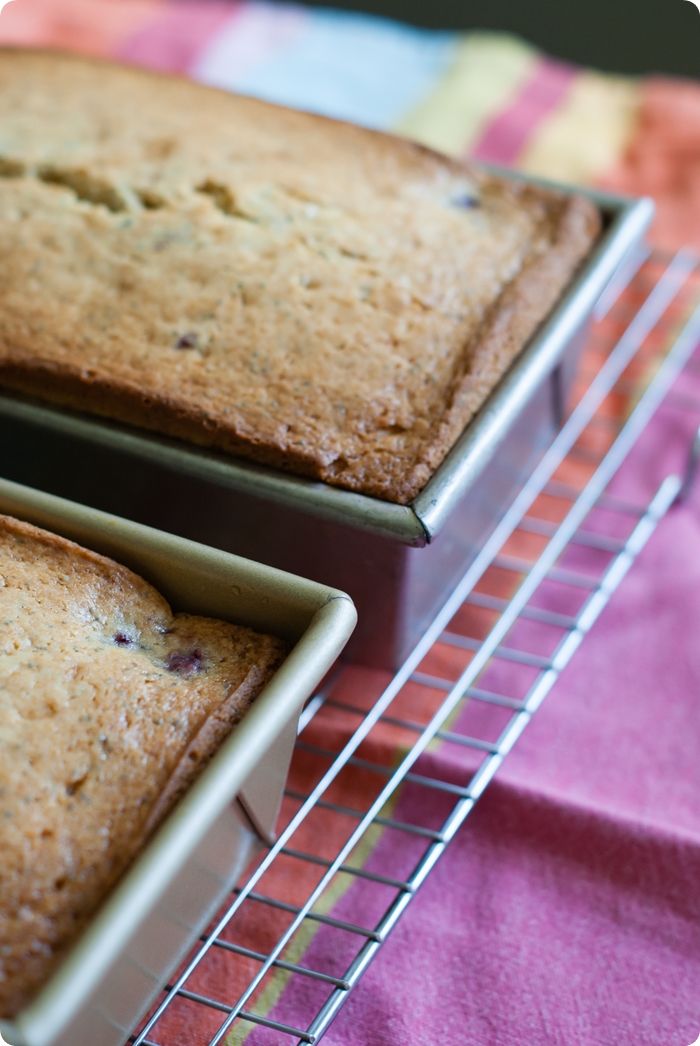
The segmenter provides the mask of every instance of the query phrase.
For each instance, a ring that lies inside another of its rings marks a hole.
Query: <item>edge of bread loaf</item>
[[[598,209],[588,198],[494,175],[408,139],[317,114],[303,113],[288,107],[248,97],[248,102],[259,107],[286,110],[313,122],[350,127],[354,134],[390,142],[411,161],[433,164],[470,177],[480,186],[497,184],[519,198],[545,203],[552,229],[550,249],[527,262],[492,305],[477,332],[463,347],[459,376],[454,381],[444,413],[434,427],[430,443],[422,446],[408,469],[405,460],[366,445],[361,459],[327,461],[317,447],[281,446],[249,432],[242,435],[234,427],[213,420],[205,411],[186,406],[165,396],[146,395],[137,384],[103,378],[78,365],[57,364],[15,351],[14,358],[0,361],[0,385],[72,409],[95,414],[154,432],[391,502],[406,505],[415,499],[461,434],[562,295],[600,233],[602,222]],[[47,49],[0,47],[0,53],[21,61],[22,54],[51,57],[58,54],[86,64],[124,68],[123,63]],[[183,82],[183,77],[131,65],[135,75]],[[194,90],[230,97],[229,91],[192,82]]]
[[[240,683],[227,690],[223,686],[221,702],[207,713],[199,729],[184,745],[140,829],[131,836],[122,862],[107,866],[89,886],[99,888],[101,899],[97,905],[86,905],[70,922],[70,935],[52,942],[51,951],[41,950],[35,954],[29,951],[22,966],[22,982],[8,978],[0,990],[0,1014],[11,1018],[30,1001],[78,938],[112,890],[138,857],[144,846],[199,774],[271,676],[285,655],[287,647],[283,641],[243,626],[230,624],[231,629],[258,640],[254,654],[241,668],[245,673]],[[178,614],[155,586],[123,564],[48,530],[12,516],[0,514],[0,541],[3,534],[19,535],[41,545],[48,555],[57,552],[74,557],[78,568],[84,564],[96,567],[117,585],[125,583],[136,600],[143,598],[159,608],[168,619],[177,620]],[[217,619],[196,614],[196,619],[204,623]]]

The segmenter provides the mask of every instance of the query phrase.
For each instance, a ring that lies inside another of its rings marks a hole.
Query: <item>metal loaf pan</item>
[[[355,625],[356,615],[352,602],[342,593],[215,550],[0,480],[0,511],[43,526],[125,563],[151,581],[177,609],[224,618],[284,637],[292,642],[291,652],[242,719],[115,888],[39,995],[14,1021],[0,1021],[0,1032],[14,1046],[120,1046],[224,899],[258,847],[272,837],[302,707],[338,655]]]
[[[12,474],[42,487],[348,590],[358,608],[360,622],[347,655],[370,665],[392,669],[402,661],[477,551],[563,419],[584,333],[598,301],[617,274],[638,254],[653,213],[652,202],[588,192],[603,214],[605,228],[595,247],[558,305],[539,329],[412,505],[401,506],[250,464],[108,422],[5,396],[0,397],[0,440],[13,442]]]

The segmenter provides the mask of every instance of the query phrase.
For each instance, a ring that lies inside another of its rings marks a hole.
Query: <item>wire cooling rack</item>
[[[640,504],[616,493],[615,477],[659,408],[679,411],[694,430],[700,421],[700,398],[689,393],[683,378],[700,372],[700,260],[688,252],[640,257],[634,271],[618,279],[599,306],[573,413],[418,646],[392,679],[347,665],[305,709],[275,846],[262,855],[226,909],[158,1001],[151,1016],[130,1040],[136,1046],[185,1046],[175,1028],[188,1027],[187,1046],[225,1043],[318,1043],[424,881],[559,678],[664,515],[687,490],[700,457],[700,430],[676,472],[659,478]],[[372,872],[364,860],[380,831],[402,838],[391,874]],[[367,894],[361,910],[372,915],[365,924],[348,922],[333,914],[337,897],[350,882]],[[327,935],[327,947],[313,952],[334,957],[335,966],[301,960],[310,938]],[[270,1002],[282,978],[282,1000],[271,1010]],[[429,760],[437,745],[450,759]]]

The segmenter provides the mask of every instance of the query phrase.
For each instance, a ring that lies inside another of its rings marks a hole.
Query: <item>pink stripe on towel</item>
[[[472,159],[508,165],[515,163],[540,127],[552,113],[556,111],[567,96],[578,71],[575,67],[548,59],[541,59],[537,63],[532,74],[523,85],[513,101],[496,115],[476,142],[470,153]]]
[[[205,3],[200,0],[178,0],[167,5],[130,36],[118,50],[117,58],[163,71],[186,73],[190,71],[205,48],[223,27],[236,19],[243,5],[229,0],[209,0]]]

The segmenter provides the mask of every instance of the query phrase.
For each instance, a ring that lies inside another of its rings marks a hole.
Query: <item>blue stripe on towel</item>
[[[458,34],[447,32],[427,32],[379,18],[325,9],[312,11],[283,6],[282,10],[292,21],[297,13],[301,22],[285,41],[264,49],[257,60],[227,69],[226,40],[220,40],[215,53],[203,57],[199,68],[203,78],[240,91],[270,100],[375,127],[389,128],[425,97],[453,60]],[[264,22],[274,13],[267,4],[253,6]]]

